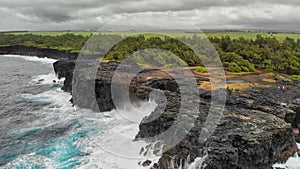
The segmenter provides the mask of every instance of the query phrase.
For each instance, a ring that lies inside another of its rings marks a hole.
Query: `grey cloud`
[[[21,14],[29,17],[32,18],[32,21],[41,22],[45,21],[48,22],[62,22],[67,21],[72,18],[71,17],[68,13],[68,11],[62,8],[58,7],[48,7],[40,8],[26,7],[22,7],[15,10],[14,11]],[[36,20],[34,19],[39,18]]]
[[[0,3],[0,30],[11,30],[16,29],[20,30],[51,29],[55,30],[60,29],[94,29],[109,22],[114,19],[137,13],[170,14],[181,18],[200,27],[215,28],[254,28],[291,29],[296,30],[300,28],[299,21],[300,1],[296,0],[251,0],[183,0],[171,0],[167,1],[153,0],[61,0],[5,0],[1,0]]]

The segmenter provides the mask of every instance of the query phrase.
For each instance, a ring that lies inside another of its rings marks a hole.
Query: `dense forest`
[[[122,60],[128,56],[143,49],[147,49],[151,48],[167,50],[178,56],[190,66],[198,65],[202,65],[201,59],[197,56],[189,46],[185,45],[186,42],[191,46],[196,48],[199,46],[205,47],[208,41],[199,36],[183,37],[175,39],[164,35],[154,36],[155,35],[147,36],[143,35],[131,36],[124,39],[121,35],[107,35],[103,34],[84,36],[67,33],[63,35],[53,36],[45,36],[29,34],[16,35],[10,34],[0,34],[0,46],[9,46],[20,45],[33,46],[41,48],[51,48],[61,50],[69,50],[75,52],[80,52],[82,48],[86,52],[101,53],[108,51],[105,56],[105,59],[112,60]],[[241,37],[238,39],[231,39],[228,35],[221,38],[215,37],[209,38],[219,55],[224,66],[226,66],[229,71],[236,72],[254,72],[258,69],[266,69],[269,71],[275,71],[292,75],[300,75],[300,39],[295,40],[287,37],[284,41],[280,41],[273,37],[264,37],[257,35],[256,39],[248,39]],[[158,56],[149,54],[152,56],[151,60],[162,63],[166,62],[165,64],[169,66],[170,60],[166,61],[163,54]],[[114,42],[118,42],[117,45],[111,46]],[[89,42],[87,46],[83,47],[87,41]],[[211,58],[212,62],[216,58]],[[146,60],[139,61],[146,62]]]

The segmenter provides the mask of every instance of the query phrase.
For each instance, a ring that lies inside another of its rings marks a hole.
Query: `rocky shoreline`
[[[78,57],[78,53],[72,53],[71,51],[67,51],[44,48],[31,47],[29,46],[18,45],[16,46],[1,46],[0,49],[0,54],[8,54],[19,55],[32,56],[36,56],[42,58],[44,58],[45,57],[59,60],[60,59],[75,59]]]
[[[211,91],[207,90],[199,89],[200,98],[199,102],[193,102],[190,104],[200,104],[199,108],[199,112],[191,130],[187,134],[183,140],[174,147],[165,150],[157,166],[161,169],[167,169],[173,164],[175,168],[179,168],[194,161],[198,157],[203,157],[197,168],[213,169],[220,168],[247,168],[252,169],[256,168],[260,169],[271,168],[274,163],[279,162],[284,162],[290,157],[294,155],[297,151],[296,141],[291,131],[291,122],[295,117],[300,105],[299,94],[299,84],[292,81],[284,81],[279,78],[276,82],[264,87],[251,87],[247,90],[235,91],[227,89],[217,89],[227,92],[225,109],[213,135],[203,142],[199,140],[200,133],[202,129],[211,105]],[[83,76],[73,82],[73,72],[78,54],[67,51],[59,51],[52,49],[41,49],[33,47],[19,46],[12,47],[0,47],[0,54],[11,54],[26,55],[59,59],[53,66],[55,71],[59,78],[65,77],[63,90],[72,93],[75,104],[81,107],[93,109],[99,108],[102,111],[109,111],[115,108],[111,93],[111,85],[112,75],[119,65],[119,62],[102,62],[99,66],[97,77]],[[135,76],[130,85],[129,89],[131,101],[136,102],[149,99],[151,91],[157,90],[164,93],[166,97],[166,101],[156,100],[158,105],[165,104],[165,110],[161,113],[158,108],[152,112],[150,116],[144,118],[139,127],[139,134],[138,132],[135,139],[142,139],[157,135],[165,131],[172,126],[179,113],[181,94],[178,89],[178,85],[173,78],[156,70],[148,70],[142,72]],[[88,91],[89,84],[95,84],[95,91],[90,91],[95,93],[96,99],[89,98],[90,94],[87,92],[83,94],[77,95],[71,92],[73,88]],[[283,91],[276,91],[276,85],[288,85],[290,89]],[[197,83],[207,82],[209,79],[202,77],[197,77]],[[124,86],[123,82],[118,82],[114,85]],[[288,106],[280,106],[283,101]],[[183,116],[189,114],[187,111]]]
[[[159,162],[160,169],[166,169],[172,165],[178,168],[194,161],[196,157],[205,157],[201,164],[204,169],[227,168],[257,168],[261,169],[272,168],[272,165],[277,162],[284,162],[297,152],[297,148],[290,124],[295,117],[300,105],[299,94],[299,86],[294,82],[283,81],[279,79],[272,87],[252,87],[246,90],[240,91],[235,91],[223,89],[218,89],[227,91],[225,110],[219,123],[213,135],[204,142],[199,142],[199,136],[210,107],[211,99],[211,92],[205,90],[199,89],[200,97],[200,112],[192,128],[181,142],[174,147],[165,151]],[[160,113],[158,108],[149,116],[144,118],[140,126],[136,139],[141,139],[151,137],[159,134],[165,131],[172,126],[178,115],[180,104],[180,93],[178,90],[178,86],[172,77],[162,74],[156,70],[149,70],[139,73],[132,81],[129,90],[131,95],[134,100],[148,100],[152,90],[157,89],[161,91],[165,94],[167,99],[165,111]],[[80,79],[80,83],[74,83],[79,88],[85,90],[86,82],[96,80],[95,84],[96,102],[92,102],[88,99],[84,99],[87,95],[80,98],[78,103],[80,107],[90,108],[95,109],[95,106],[99,106],[100,111],[107,111],[112,110],[115,106],[111,97],[111,78],[113,73],[120,64],[117,62],[102,62],[99,67],[99,75],[95,79]],[[72,73],[75,63],[71,61],[62,60],[54,63],[54,68],[59,77],[65,77],[66,79],[63,89],[70,92],[72,88]],[[285,91],[277,91],[275,85],[288,85],[289,89]],[[198,83],[208,80],[204,78],[197,78]],[[280,105],[283,101],[289,106],[286,107]],[[123,84],[118,82],[121,87]],[[162,103],[160,100],[156,103]]]

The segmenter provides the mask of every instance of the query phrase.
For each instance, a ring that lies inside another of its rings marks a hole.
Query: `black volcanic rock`
[[[221,168],[262,168],[260,169],[270,168],[276,162],[284,162],[297,151],[297,149],[294,138],[291,132],[291,119],[295,118],[296,99],[299,95],[299,91],[296,86],[291,86],[289,91],[279,93],[275,90],[271,88],[253,88],[243,92],[227,95],[226,107],[221,119],[216,129],[211,137],[207,139],[204,143],[199,141],[200,133],[209,110],[210,104],[210,92],[200,92],[201,102],[199,118],[195,121],[194,126],[183,140],[177,145],[164,153],[160,161],[162,169],[167,168],[173,163],[178,167],[184,163],[189,163],[197,157],[204,157],[202,164],[202,168],[210,169]],[[150,116],[145,118],[140,125],[140,130],[136,137],[139,138],[146,138],[155,136],[166,130],[171,126],[178,112],[173,112],[174,108],[179,106],[175,104],[171,104],[169,108],[168,105],[162,115],[154,121],[147,123],[143,123],[147,118],[151,118],[152,114],[156,114],[155,110]],[[291,107],[280,107],[283,95],[287,103]],[[175,98],[179,98],[179,96],[168,97],[168,102],[172,103]]]
[[[99,67],[95,76],[89,69],[89,60],[81,60],[79,65],[85,65],[86,68],[81,68],[83,73],[78,73],[75,79],[73,79],[74,70],[76,65],[76,60],[62,59],[55,62],[53,66],[58,78],[65,78],[64,85],[62,88],[64,91],[72,93],[73,97],[73,101],[75,101],[78,106],[85,108],[89,108],[95,110],[99,109],[101,112],[105,111],[109,111],[115,108],[112,98],[111,93],[111,82],[115,71],[120,63],[118,62],[99,62]],[[149,70],[145,71],[142,71],[134,77],[129,85],[130,97],[132,101],[149,100],[149,93],[154,89],[159,89],[173,92],[178,90],[178,86],[176,82],[170,77],[163,77],[147,79],[144,74],[151,74],[154,70]],[[88,93],[93,91],[89,90],[91,85],[95,85],[95,93]],[[120,81],[114,81],[119,86],[125,86],[124,82]],[[124,75],[128,77],[126,67],[120,72],[124,71]],[[131,64],[127,69],[132,69]],[[75,87],[73,94],[72,90]],[[95,95],[95,98],[90,96]],[[77,94],[74,93],[75,90]]]
[[[16,45],[18,46],[6,46],[0,47],[0,54],[11,54],[18,55],[35,56],[43,58],[45,57],[55,59],[75,59],[78,57],[78,53],[73,53],[69,51],[63,50],[58,50],[46,48],[41,48],[26,46],[20,45]]]
[[[63,90],[67,92],[71,92],[72,90],[72,82],[73,72],[75,65],[75,61],[73,60],[67,60],[63,59],[65,60],[60,60],[53,63],[54,70],[59,79],[64,78],[65,78],[64,85],[62,88]]]
[[[201,165],[197,168],[213,169],[218,168],[234,168],[238,169],[243,168],[257,168],[261,169],[270,168],[276,162],[284,162],[297,151],[295,139],[291,131],[291,122],[295,117],[299,107],[297,100],[299,96],[299,87],[291,83],[285,92],[277,91],[276,87],[254,88],[239,92],[229,91],[226,97],[226,103],[224,112],[213,134],[202,143],[199,138],[211,106],[212,92],[199,89],[199,94],[200,100],[191,101],[191,105],[195,104],[199,104],[199,114],[190,111],[189,107],[181,116],[194,116],[195,120],[191,129],[183,139],[174,147],[169,148],[165,144],[165,151],[159,162],[160,169],[166,169],[173,163],[176,168],[194,161],[196,157],[203,157]],[[155,90],[162,92],[165,96],[166,100],[157,100],[158,106],[149,116],[144,118],[139,127],[136,139],[146,139],[158,135],[171,127],[179,116],[180,107],[189,105],[181,105],[181,93],[176,82],[170,76],[156,77],[154,69],[141,72],[135,76],[131,82],[129,89],[132,100],[148,100],[152,91]],[[104,62],[99,65],[97,76],[90,76],[82,74],[79,79],[74,80],[74,86],[72,86],[72,74],[74,67],[74,61],[68,60],[60,60],[54,64],[55,70],[59,77],[66,77],[64,90],[69,91],[74,87],[82,91],[80,97],[73,93],[73,99],[76,98],[78,106],[88,108],[95,109],[97,105],[101,111],[108,111],[115,108],[111,94],[111,82],[113,74],[119,65],[119,62]],[[95,84],[95,91],[93,91],[96,98],[89,98],[92,93],[86,92],[91,84]],[[124,87],[122,80],[113,82],[118,86]],[[176,133],[167,137],[171,140],[176,137]],[[287,107],[280,106],[281,103],[286,103]],[[165,106],[164,112],[160,109]]]
[[[156,76],[157,70],[146,70],[133,77],[129,89],[131,101],[148,100],[151,93],[158,104],[158,106],[149,116],[144,118],[139,127],[136,139],[147,139],[166,131],[172,126],[177,118],[181,116],[194,116],[196,121],[192,124],[181,124],[179,130],[184,129],[185,125],[192,125],[192,128],[188,131],[186,135],[176,146],[172,147],[165,146],[165,151],[159,161],[159,169],[167,169],[173,163],[176,169],[195,160],[196,157],[202,157],[202,161],[197,168],[214,169],[223,168],[238,169],[247,168],[252,169],[256,168],[261,169],[270,168],[276,162],[284,162],[297,151],[294,137],[291,133],[291,122],[294,126],[298,125],[300,120],[296,121],[300,113],[299,88],[298,84],[292,82],[286,81],[279,82],[274,86],[262,88],[258,87],[243,91],[237,92],[230,91],[226,97],[226,102],[225,109],[220,120],[216,125],[216,129],[212,135],[203,142],[199,138],[209,112],[211,106],[212,92],[199,89],[200,100],[189,100],[191,105],[181,105],[181,93],[178,85],[171,76]],[[73,53],[69,51],[60,51],[52,49],[43,49],[25,46],[7,46],[5,47],[0,47],[0,54],[10,54],[25,55],[41,57],[46,57],[60,60],[53,64],[55,72],[59,78],[65,78],[63,90],[72,93],[74,103],[79,106],[96,110],[98,108],[102,111],[108,111],[115,108],[111,93],[112,77],[119,64],[118,62],[102,62],[99,66],[97,74],[93,77],[88,68],[92,65],[88,60],[79,62],[83,65],[82,74],[80,73],[73,79],[78,53]],[[290,89],[283,91],[276,91],[276,85],[288,85]],[[199,114],[195,114],[192,110],[193,104],[199,104]],[[121,88],[126,87],[126,83],[117,80],[113,82]],[[187,106],[186,112],[180,115],[179,112],[181,106]],[[171,140],[176,138],[176,129],[174,134],[168,136],[165,140]],[[158,97],[159,93],[163,93],[166,100]],[[95,87],[94,91],[89,90],[91,85]],[[99,56],[90,56],[89,59],[93,59]],[[288,105],[285,107],[281,106],[281,102]],[[197,78],[200,81],[208,79]],[[127,69],[133,69],[129,65]],[[125,66],[124,71],[127,76]],[[299,136],[295,139],[300,140]],[[162,112],[161,108],[165,108]]]

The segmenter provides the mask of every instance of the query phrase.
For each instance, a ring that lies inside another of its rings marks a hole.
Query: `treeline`
[[[52,48],[62,50],[82,51],[102,54],[106,52],[105,59],[114,60],[122,60],[134,53],[133,57],[140,62],[149,62],[169,66],[173,63],[178,64],[184,62],[191,66],[198,65],[203,65],[201,60],[205,59],[214,62],[217,58],[214,54],[211,58],[211,52],[205,48],[210,49],[208,41],[199,36],[183,37],[176,39],[162,35],[154,36],[142,35],[132,36],[125,38],[120,35],[112,35],[100,34],[92,36],[88,36],[76,35],[67,33],[59,36],[45,36],[29,34],[18,35],[10,34],[0,34],[0,46],[6,46],[21,45],[34,46],[42,48]],[[236,72],[254,72],[258,69],[266,69],[270,71],[276,71],[292,75],[296,74],[300,75],[300,40],[295,40],[287,37],[284,41],[279,41],[274,37],[264,37],[257,35],[256,39],[246,39],[242,37],[238,39],[232,39],[228,36],[220,38],[214,37],[209,38],[219,55],[223,64],[229,71]],[[154,53],[154,50],[148,50],[141,52],[144,49],[159,49],[171,52],[179,57],[179,60],[174,57],[166,57],[166,53]],[[201,57],[199,58],[189,46],[200,51]]]
[[[276,71],[292,75],[295,74],[300,74],[300,40],[295,40],[287,37],[284,41],[280,42],[274,37],[264,37],[257,35],[256,39],[246,39],[242,37],[238,39],[232,39],[228,36],[220,38],[209,38],[210,41],[214,46],[224,66],[226,66],[229,71],[236,72],[254,72],[258,69],[266,69],[271,72]],[[171,52],[178,56],[190,66],[198,65],[202,65],[201,59],[206,59],[214,62],[216,58],[213,57],[206,53],[205,47],[210,48],[208,44],[205,44],[209,41],[197,36],[179,38],[179,40],[167,37],[152,37],[146,38],[143,36],[138,36],[136,37],[129,37],[119,42],[106,56],[109,59],[121,60],[136,51],[149,48],[156,48],[170,51]],[[183,41],[194,49],[198,49],[200,52],[204,51],[202,56],[199,58]],[[152,59],[159,59],[162,63],[164,61],[161,57],[153,58]],[[147,56],[151,56],[151,54],[147,54]]]
[[[107,53],[105,57],[109,59],[122,60],[126,58],[131,55],[133,59],[140,63],[146,63],[144,64],[151,63],[152,65],[159,66],[165,65],[168,66],[172,66],[172,64],[177,65],[184,65],[184,63],[189,66],[202,65],[201,60],[190,47],[181,41],[167,36],[153,36],[147,37],[143,35],[139,35],[137,36],[132,36],[124,39],[120,41]],[[156,50],[150,50],[154,48]]]
[[[232,39],[228,36],[221,38],[210,38],[210,41],[214,44],[216,49],[221,57],[222,61],[225,66],[229,66],[232,70],[237,72],[242,71],[254,71],[254,68],[268,69],[270,71],[276,71],[288,74],[300,74],[300,40],[295,40],[287,37],[284,41],[280,42],[274,37],[263,37],[258,34],[255,40],[242,38],[241,36],[239,39]]]
[[[89,36],[76,35],[68,33],[65,34],[57,36],[51,36],[47,35],[41,36],[43,35],[25,34],[16,35],[12,34],[0,34],[0,45],[3,46],[12,46],[19,45],[32,46],[42,48],[49,48],[61,50],[69,50],[80,51],[80,50],[84,44],[89,38]]]

